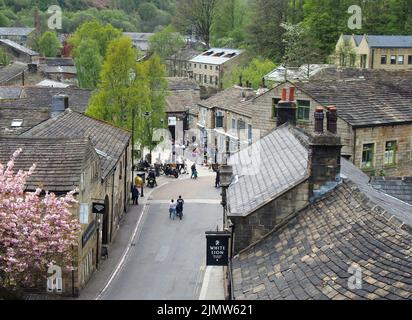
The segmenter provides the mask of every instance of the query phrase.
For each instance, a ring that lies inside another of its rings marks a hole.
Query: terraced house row
[[[410,73],[401,74],[386,73],[380,77],[375,77],[373,73],[368,76],[346,77],[339,78],[336,74],[334,78],[326,80],[288,81],[280,84],[271,89],[262,89],[258,92],[238,86],[223,91],[210,98],[199,103],[199,118],[198,127],[203,130],[205,139],[213,133],[220,132],[220,144],[227,142],[234,151],[263,136],[275,128],[278,115],[278,103],[282,98],[282,90],[293,88],[293,99],[297,105],[296,123],[298,127],[313,131],[315,110],[320,106],[325,110],[331,106],[337,107],[338,120],[337,129],[343,143],[342,156],[371,176],[412,176],[412,77]],[[215,150],[220,149],[215,147],[214,138],[208,140],[209,154],[214,155]],[[322,80],[322,71],[316,78]],[[219,154],[216,159],[222,158]],[[232,128],[231,134],[227,133]]]
[[[27,191],[33,191],[39,187],[46,191],[61,195],[77,189],[76,199],[79,203],[72,209],[79,218],[82,228],[75,251],[74,272],[65,276],[64,293],[77,297],[101,262],[103,252],[115,239],[122,219],[129,207],[132,165],[131,154],[131,133],[109,124],[84,115],[90,96],[90,91],[75,89],[56,89],[32,87],[14,87],[14,96],[12,87],[2,87],[0,91],[10,93],[9,98],[0,100],[0,162],[5,163],[16,149],[22,148],[23,152],[17,160],[16,169],[28,170],[34,162],[37,166],[34,174],[28,181]],[[100,213],[95,213],[94,204],[100,207]]]

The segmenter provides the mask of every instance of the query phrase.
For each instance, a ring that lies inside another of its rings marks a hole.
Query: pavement
[[[109,249],[109,258],[103,262],[86,287],[81,293],[80,300],[90,300],[94,299],[115,300],[224,300],[223,268],[205,267],[205,231],[216,230],[222,223],[222,208],[220,204],[220,190],[213,188],[215,175],[211,170],[198,166],[199,180],[191,180],[189,175],[184,175],[178,179],[163,177],[158,178],[158,187],[154,189],[145,188],[145,198],[141,198],[139,206],[133,206],[122,222],[118,235]],[[180,194],[186,200],[183,220],[170,221],[168,211],[168,204],[171,198],[176,199]]]

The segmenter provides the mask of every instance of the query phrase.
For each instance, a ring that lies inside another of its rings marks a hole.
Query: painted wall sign
[[[96,228],[96,224],[94,220],[87,228],[85,232],[83,233],[82,240],[82,247],[84,248],[89,239],[93,236],[94,233]]]

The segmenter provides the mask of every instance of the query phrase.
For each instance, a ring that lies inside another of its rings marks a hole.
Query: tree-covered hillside
[[[63,28],[62,32],[68,33],[73,32],[83,23],[92,19],[96,19],[104,23],[109,23],[118,28],[124,31],[135,32],[153,32],[160,26],[170,25],[172,17],[175,12],[175,0],[56,0],[0,0],[0,26],[34,26],[34,12],[36,5],[39,9],[43,30],[44,32],[47,24],[47,9],[50,5],[54,5],[58,4],[63,10]]]

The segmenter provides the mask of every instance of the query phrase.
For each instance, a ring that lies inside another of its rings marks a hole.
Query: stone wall
[[[387,126],[368,128],[356,129],[356,145],[355,166],[362,168],[362,159],[363,145],[371,143],[375,144],[374,162],[372,170],[367,170],[367,173],[379,175],[383,172],[386,176],[412,176],[412,124],[407,124],[405,125]],[[397,141],[396,164],[395,166],[385,166],[384,162],[386,142]]]
[[[235,243],[234,253],[236,254],[250,245],[260,240],[292,215],[298,212],[309,204],[309,183],[306,181],[293,188],[278,198],[263,206],[254,212],[245,217],[235,216],[229,216],[229,218],[235,226],[234,233],[234,245]]]

